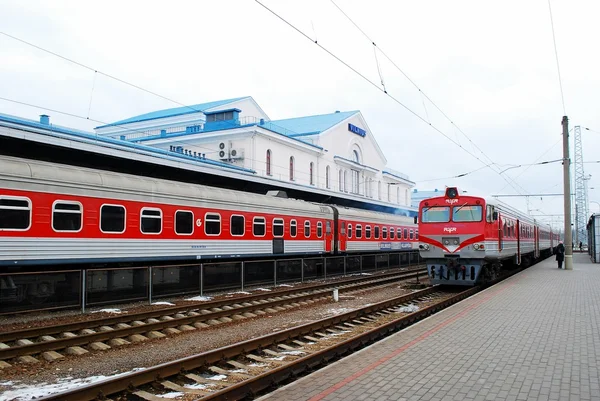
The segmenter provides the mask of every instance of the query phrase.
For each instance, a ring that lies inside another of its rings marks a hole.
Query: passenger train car
[[[22,268],[35,271],[53,270],[99,263],[117,267],[124,264],[202,260],[242,259],[252,257],[282,257],[294,255],[333,255],[351,252],[379,252],[416,249],[418,231],[413,219],[409,217],[308,202],[197,185],[4,156],[0,156],[0,272]],[[29,288],[29,294],[36,295],[36,290]],[[12,288],[18,287],[18,283],[10,282]]]
[[[456,187],[448,187],[444,196],[427,199],[420,202],[419,211],[420,255],[426,262],[430,278],[433,284],[470,285],[493,280],[498,276],[503,266],[529,264],[538,259],[550,256],[559,242],[559,237],[549,226],[541,225],[530,217],[496,200],[479,197],[461,195]]]

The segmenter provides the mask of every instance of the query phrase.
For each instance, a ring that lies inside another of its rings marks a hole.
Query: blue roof
[[[242,97],[222,100],[187,106],[173,108],[156,111],[132,117],[109,124],[97,127],[96,129],[125,124],[150,120],[194,113],[201,112],[205,110],[220,106],[243,99],[248,98],[248,96]]]
[[[328,114],[302,117],[270,121],[271,124],[282,128],[287,131],[291,131],[291,133],[285,133],[289,136],[302,136],[318,134],[328,129],[360,111],[349,111],[347,112],[339,112]]]

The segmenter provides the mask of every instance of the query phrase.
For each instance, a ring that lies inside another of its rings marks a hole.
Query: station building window
[[[231,224],[230,225],[230,229],[231,235],[236,236],[243,236],[245,233],[245,220],[244,216],[238,215],[232,215],[230,220]]]
[[[268,149],[266,153],[266,174],[270,176],[272,175],[271,168],[271,161],[272,153],[270,149]]]
[[[314,163],[312,162],[310,162],[309,167],[309,181],[310,185],[314,185]]]
[[[53,204],[52,225],[54,230],[62,232],[67,231],[77,232],[81,230],[82,226],[82,206],[79,202],[65,201],[58,201]]]
[[[266,232],[266,219],[263,217],[254,217],[253,222],[253,234],[254,236],[258,236],[260,237],[265,236]]]
[[[291,237],[296,237],[297,235],[297,221],[295,220],[291,220],[290,225],[290,233]]]
[[[27,198],[2,196],[0,199],[0,230],[25,230],[29,229],[31,221],[31,201]]]
[[[194,217],[193,212],[180,210],[181,211],[176,211],[175,216],[175,233],[179,235],[192,235],[194,228]]]
[[[273,236],[276,237],[283,237],[284,235],[284,220],[280,218],[277,218],[273,219]]]
[[[338,174],[339,176],[339,181],[338,185],[339,187],[339,191],[342,192],[344,191],[343,178],[343,170],[340,169]]]
[[[144,208],[141,210],[140,225],[140,231],[145,234],[159,234],[162,230],[162,211],[159,209]]]
[[[107,204],[101,206],[100,213],[100,228],[102,232],[107,233],[123,233],[125,230],[125,222],[126,212],[125,207],[118,205],[105,205]]]
[[[213,236],[218,236],[221,232],[221,215],[214,213],[207,213],[205,216],[204,227],[206,235]]]
[[[326,166],[326,188],[329,189],[330,189],[331,185],[330,180],[330,165]]]
[[[294,170],[295,168],[294,163],[295,161],[293,156],[291,156],[289,162],[289,177],[290,181],[294,181],[295,177]]]

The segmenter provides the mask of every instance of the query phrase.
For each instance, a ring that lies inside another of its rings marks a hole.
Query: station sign
[[[365,137],[366,135],[366,131],[350,123],[348,123],[348,130],[362,137]]]

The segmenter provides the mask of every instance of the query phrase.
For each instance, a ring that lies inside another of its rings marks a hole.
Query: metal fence
[[[160,298],[189,295],[201,295],[240,291],[261,286],[274,286],[295,282],[373,272],[380,270],[405,268],[422,262],[417,251],[411,252],[362,255],[353,255],[275,260],[275,259],[210,263],[181,264],[164,266],[151,266],[131,268],[90,269],[33,273],[0,273],[0,314],[67,308],[79,308],[84,312],[87,307],[135,301],[146,301],[150,303]]]

